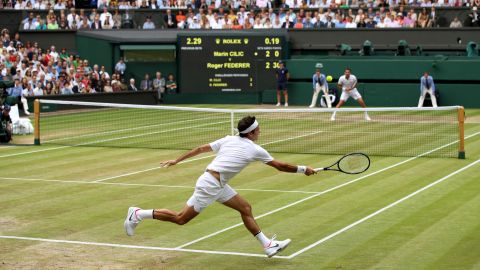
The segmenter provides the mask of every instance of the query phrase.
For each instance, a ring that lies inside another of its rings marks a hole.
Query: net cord
[[[129,104],[107,103],[74,101],[40,99],[41,104],[77,105],[82,106],[104,107],[115,108],[149,109],[162,110],[192,111],[197,112],[208,112],[239,113],[264,113],[273,112],[277,113],[308,112],[364,112],[384,112],[399,111],[397,112],[406,111],[438,111],[457,110],[461,108],[460,106],[427,107],[380,107],[358,108],[319,108],[277,109],[227,109],[205,108],[171,106],[141,105]]]

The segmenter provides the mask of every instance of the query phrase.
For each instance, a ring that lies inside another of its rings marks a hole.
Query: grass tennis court
[[[259,163],[252,164],[229,183],[251,203],[260,226],[269,237],[276,233],[279,239],[292,238],[290,246],[277,257],[268,260],[257,242],[244,227],[238,214],[220,204],[211,205],[198,217],[185,226],[148,220],[141,223],[134,237],[126,237],[122,224],[128,207],[180,209],[192,193],[195,182],[212,158],[205,155],[168,169],[159,169],[159,161],[175,158],[185,150],[136,148],[56,145],[0,147],[0,204],[3,210],[0,218],[0,268],[5,269],[169,269],[386,269],[479,269],[480,211],[480,110],[467,110],[465,137],[467,160],[452,158],[372,156],[372,166],[366,173],[356,176],[327,172],[312,177],[277,172],[272,168]],[[321,167],[337,160],[339,155],[272,153],[275,158],[292,163]],[[271,136],[265,126],[263,135]],[[422,145],[422,151],[434,150]]]

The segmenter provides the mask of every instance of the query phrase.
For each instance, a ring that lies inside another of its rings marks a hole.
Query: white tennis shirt
[[[217,154],[215,158],[207,167],[207,169],[219,172],[222,186],[226,183],[243,169],[252,162],[261,161],[267,163],[275,159],[264,149],[249,139],[236,136],[227,136],[211,143],[210,144],[212,150]]]
[[[353,75],[351,74],[347,80],[345,75],[343,75],[341,76],[338,81],[338,84],[342,86],[342,90],[344,90],[346,88],[351,88],[357,82],[357,78]]]

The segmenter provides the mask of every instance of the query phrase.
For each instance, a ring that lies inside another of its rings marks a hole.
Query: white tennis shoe
[[[140,210],[140,208],[136,207],[130,207],[128,210],[127,216],[124,223],[124,227],[127,235],[129,236],[133,236],[136,227],[140,222],[141,220],[138,219],[135,212],[138,210]]]
[[[288,103],[284,103],[286,104],[283,106],[288,107],[289,106]]]
[[[367,121],[371,121],[371,118],[367,115],[365,115],[365,120]]]
[[[281,104],[282,103],[277,103],[276,105],[278,108]]]
[[[265,252],[266,254],[269,258],[272,257],[281,251],[287,248],[291,241],[292,240],[288,239],[281,241],[275,241],[276,235],[274,235],[271,240],[270,244],[266,247],[265,248]]]

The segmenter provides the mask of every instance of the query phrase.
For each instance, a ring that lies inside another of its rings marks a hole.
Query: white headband
[[[249,133],[258,127],[259,123],[255,120],[253,124],[249,127],[243,131],[239,132],[242,134],[245,134]]]

